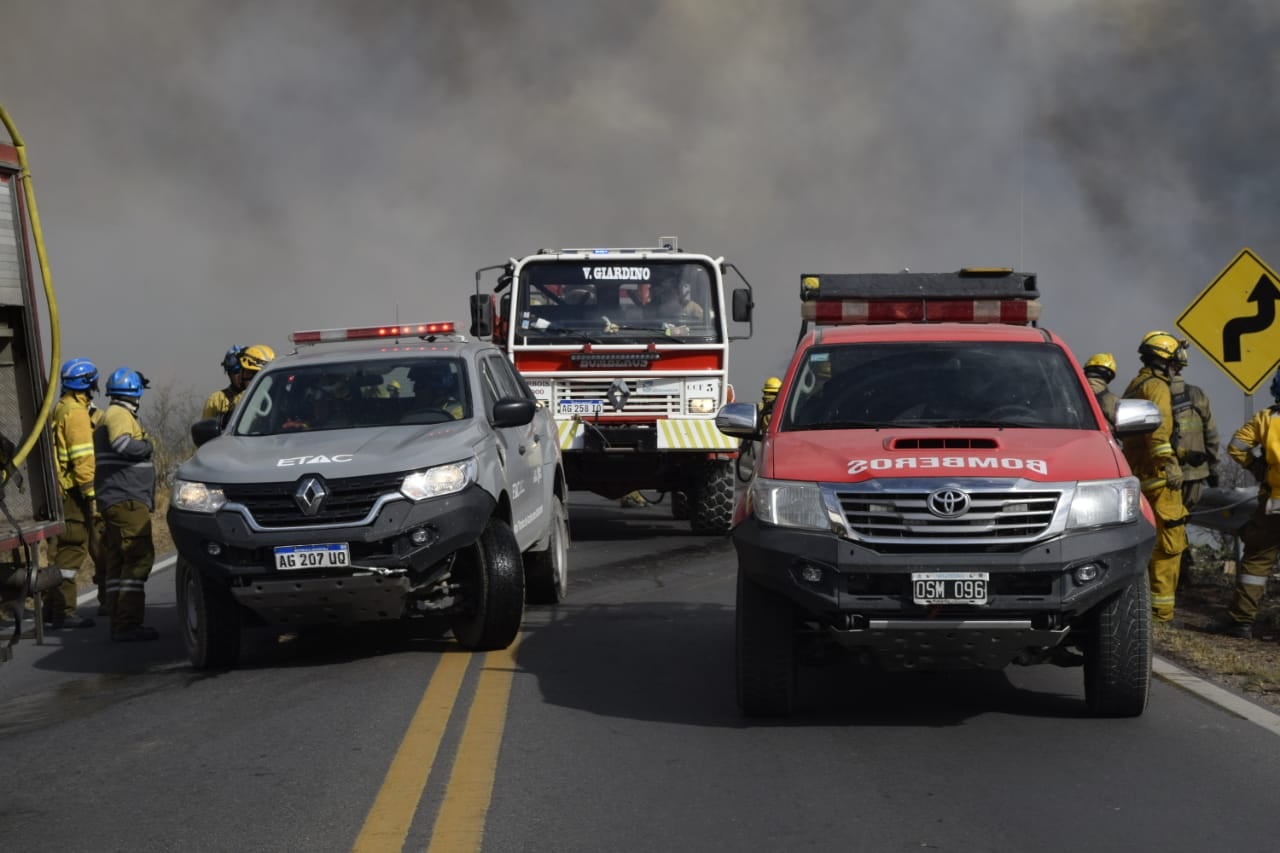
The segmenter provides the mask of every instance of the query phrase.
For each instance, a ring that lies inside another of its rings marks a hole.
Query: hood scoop
[[[935,437],[903,437],[891,439],[888,446],[893,450],[954,449],[997,449],[999,445],[995,439],[987,437],[939,436]]]

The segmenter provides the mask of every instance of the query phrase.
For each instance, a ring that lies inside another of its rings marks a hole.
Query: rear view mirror
[[[508,428],[524,426],[532,422],[536,409],[536,403],[533,399],[511,398],[504,398],[499,400],[494,404],[491,422],[495,428]]]
[[[753,303],[750,292],[744,288],[738,288],[733,291],[732,296],[732,317],[734,321],[744,323],[751,322],[752,317]]]
[[[758,409],[754,403],[729,403],[721,407],[715,418],[715,425],[720,432],[729,436],[754,439],[760,437],[758,422]]]
[[[490,337],[493,332],[493,321],[492,298],[487,294],[476,293],[470,296],[471,325],[470,330],[472,336],[479,338]]]
[[[1160,424],[1162,420],[1160,412],[1156,404],[1148,400],[1128,399],[1123,399],[1118,402],[1115,417],[1115,426],[1114,431],[1117,436],[1130,435],[1136,435],[1153,432]]]
[[[199,447],[221,434],[222,428],[222,418],[215,417],[198,421],[191,426],[191,437],[195,446]]]

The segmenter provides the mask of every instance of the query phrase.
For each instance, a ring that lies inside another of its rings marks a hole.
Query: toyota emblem
[[[300,482],[294,496],[295,501],[302,513],[306,516],[315,516],[320,510],[328,493],[323,481],[318,477],[312,476],[304,479]]]
[[[952,488],[944,488],[936,490],[928,495],[927,506],[931,513],[941,518],[955,518],[967,512],[970,507],[970,496],[965,492]]]

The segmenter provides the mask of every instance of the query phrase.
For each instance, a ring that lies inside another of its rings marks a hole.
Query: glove
[[[1209,457],[1205,453],[1198,451],[1193,451],[1188,453],[1185,462],[1191,467],[1197,467],[1202,465],[1209,461]]]
[[[1167,486],[1171,489],[1180,489],[1183,484],[1183,473],[1180,465],[1173,459],[1169,459],[1165,464],[1164,472]]]
[[[1217,488],[1219,485],[1219,476],[1216,470],[1212,470],[1206,479],[1207,486],[1210,488]]]
[[[1264,457],[1255,457],[1246,468],[1254,477],[1259,484],[1265,483],[1267,476],[1267,464]]]

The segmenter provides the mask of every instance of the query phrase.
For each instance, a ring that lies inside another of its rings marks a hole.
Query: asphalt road
[[[21,851],[202,850],[387,850],[586,851],[909,850],[996,851],[1273,851],[1280,848],[1280,737],[1164,682],[1156,683],[1148,713],[1137,720],[1095,720],[1085,716],[1079,670],[1011,668],[1003,673],[876,675],[842,663],[804,672],[802,712],[786,723],[752,724],[740,719],[733,704],[733,556],[725,541],[691,536],[659,508],[628,511],[589,497],[571,503],[574,539],[570,604],[530,610],[522,640],[510,651],[471,656],[447,642],[408,642],[381,631],[280,641],[257,636],[240,670],[202,675],[188,669],[177,638],[171,571],[149,584],[150,621],[164,634],[154,645],[110,645],[102,628],[54,634],[48,646],[19,645],[15,661],[0,666],[0,752],[11,780],[0,800],[0,846]]]

